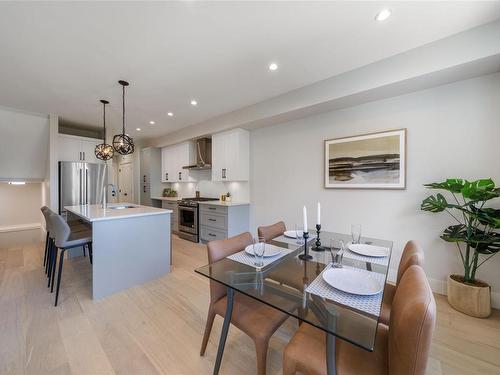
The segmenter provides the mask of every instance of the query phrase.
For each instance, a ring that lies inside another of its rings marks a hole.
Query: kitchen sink
[[[108,206],[109,209],[116,209],[118,210],[132,208],[136,208],[136,206],[134,205],[117,205],[115,206]]]

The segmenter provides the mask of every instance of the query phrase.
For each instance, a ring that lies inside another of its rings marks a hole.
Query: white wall
[[[397,267],[402,249],[407,240],[416,239],[424,247],[426,256],[425,268],[435,290],[441,289],[448,274],[461,272],[461,263],[455,247],[439,239],[439,233],[452,222],[445,216],[420,211],[420,201],[430,193],[421,185],[451,177],[475,178],[492,177],[500,186],[500,73],[498,73],[414,93],[297,120],[266,128],[251,131],[251,176],[252,228],[282,219],[291,227],[299,220],[302,205],[306,204],[313,219],[317,200],[322,203],[323,229],[349,233],[351,223],[362,223],[364,235],[394,240],[394,251],[391,263],[392,275]],[[407,190],[339,190],[323,188],[323,142],[327,139],[397,128],[407,128]],[[495,306],[500,305],[500,254],[480,268],[478,276],[492,285]]]
[[[9,229],[15,229],[12,227],[31,227],[41,224],[42,220],[40,209],[43,199],[43,194],[42,183],[31,183],[24,185],[10,185],[6,183],[0,183],[0,232]]]
[[[46,178],[49,155],[49,120],[48,115],[41,115],[0,107],[0,181],[13,179],[32,180],[42,181]]]

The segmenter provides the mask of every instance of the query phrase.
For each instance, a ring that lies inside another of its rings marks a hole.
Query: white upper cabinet
[[[249,132],[243,129],[235,129],[225,132],[216,134],[212,136],[212,181],[249,181]]]
[[[183,169],[183,167],[194,164],[196,160],[195,155],[195,146],[193,142],[185,142],[183,143],[162,148],[162,182],[190,182],[197,181],[189,169]]]
[[[104,162],[96,158],[94,152],[96,145],[102,143],[102,140],[68,135],[59,134],[58,139],[58,145],[59,161],[79,161],[91,163],[101,163]]]

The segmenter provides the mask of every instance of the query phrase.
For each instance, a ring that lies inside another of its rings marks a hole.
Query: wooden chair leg
[[[209,308],[204,334],[200,351],[200,356],[204,356],[205,352],[208,342],[212,328],[215,317],[216,314],[212,311],[212,308]]]
[[[268,340],[264,340],[262,341],[255,341],[256,354],[257,360],[257,374],[260,375],[266,375],[267,351],[268,352],[269,341]]]

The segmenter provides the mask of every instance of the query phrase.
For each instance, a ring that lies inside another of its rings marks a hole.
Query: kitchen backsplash
[[[200,195],[203,197],[212,197],[219,198],[221,194],[229,192],[231,193],[233,201],[242,201],[249,202],[249,182],[214,182],[207,180],[201,180],[203,181],[184,183],[165,183],[163,187],[170,187],[178,191],[178,197],[194,197],[197,190],[200,191]]]

